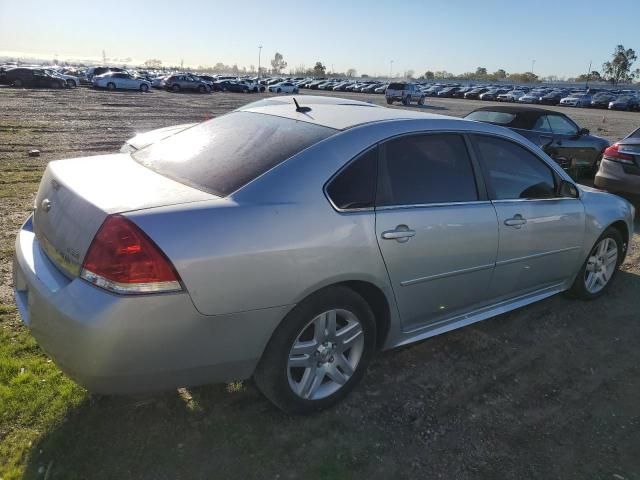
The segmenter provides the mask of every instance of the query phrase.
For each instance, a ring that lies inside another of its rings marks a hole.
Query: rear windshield
[[[406,86],[406,84],[398,83],[391,83],[388,87],[388,89],[393,90],[404,90]]]
[[[180,182],[219,196],[227,196],[280,163],[310,146],[336,133],[334,129],[313,124],[270,115],[246,112],[233,112],[200,124],[148,146],[133,154],[134,159],[151,170]]]
[[[487,111],[477,111],[471,113],[465,117],[466,119],[498,124],[501,125],[509,125],[515,118],[517,115],[505,112]]]

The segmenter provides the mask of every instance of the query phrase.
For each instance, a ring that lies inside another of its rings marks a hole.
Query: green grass
[[[32,447],[42,435],[59,423],[67,411],[80,403],[85,396],[84,391],[62,374],[40,349],[32,338],[24,328],[15,326],[16,309],[12,306],[0,304],[0,394],[0,477],[4,480],[22,478],[28,456]]]

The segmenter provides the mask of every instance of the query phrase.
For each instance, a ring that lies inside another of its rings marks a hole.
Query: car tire
[[[354,291],[344,286],[336,286],[323,289],[308,297],[291,310],[274,332],[256,369],[254,379],[259,390],[280,409],[290,414],[307,414],[330,407],[344,398],[362,378],[376,348],[376,328],[374,315],[368,303]],[[295,346],[300,353],[292,353]],[[341,343],[346,340],[347,346]]]
[[[175,84],[171,86],[171,91],[175,93],[180,92],[181,88],[178,84]]]
[[[106,85],[107,90],[114,91],[116,87],[114,83],[110,82]]]
[[[411,96],[407,96],[402,99],[402,104],[406,106],[410,104],[411,102]]]
[[[206,86],[202,85],[201,84],[198,88],[198,92],[201,93],[206,93],[207,89]]]
[[[144,93],[144,92],[148,92],[149,88],[149,86],[148,85],[143,83],[143,84],[140,85],[140,91]]]
[[[623,258],[626,247],[621,234],[616,228],[610,227],[603,232],[596,242],[578,273],[570,290],[567,292],[569,296],[585,300],[593,300],[605,293],[613,281],[618,271]],[[613,254],[614,250],[615,245],[615,259]]]
[[[386,101],[388,105],[389,105],[393,104],[393,100],[391,98],[387,98]]]
[[[66,83],[69,88],[76,88],[78,86],[74,80],[68,79],[70,80],[66,80]]]
[[[281,93],[281,88],[278,88],[276,92],[277,93]]]
[[[425,97],[423,96],[419,98],[418,105],[423,106],[425,103]]]
[[[247,88],[243,88],[243,93],[249,93],[249,89]]]

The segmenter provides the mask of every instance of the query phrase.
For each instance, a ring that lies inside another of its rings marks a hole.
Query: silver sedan
[[[624,199],[575,184],[556,163],[523,137],[498,126],[412,111],[384,108],[349,100],[303,96],[266,99],[181,131],[131,153],[49,162],[39,189],[34,211],[17,235],[14,271],[15,294],[21,317],[39,343],[65,372],[92,391],[107,393],[149,391],[254,377],[259,389],[284,411],[303,413],[328,407],[344,397],[359,382],[375,352],[414,342],[500,314],[562,292],[584,299],[595,299],[608,289],[627,251],[635,210]]]

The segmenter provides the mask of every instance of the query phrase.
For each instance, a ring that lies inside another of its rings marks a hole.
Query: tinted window
[[[404,90],[406,86],[406,84],[398,83],[391,83],[388,88],[391,90]]]
[[[402,137],[385,143],[385,154],[381,165],[379,205],[408,205],[453,202],[473,201],[478,199],[474,175],[466,147],[461,135],[440,134],[438,135],[421,135]]]
[[[524,148],[510,141],[488,136],[476,136],[476,142],[489,192],[491,198],[496,200],[511,199],[525,199],[550,198],[555,197],[555,181],[551,169],[541,160]]]
[[[138,162],[156,172],[197,188],[222,196],[228,195],[270,169],[304,149],[334,134],[336,130],[326,127],[275,116],[245,112],[234,112],[205,122],[143,148],[133,155]]]
[[[491,111],[485,110],[478,111],[472,112],[465,117],[466,119],[503,125],[508,125],[515,119],[516,115],[511,113]]]
[[[368,208],[374,206],[377,175],[377,164],[378,152],[377,148],[373,148],[362,155],[352,162],[330,182],[327,188],[327,193],[336,207],[343,209]]]
[[[561,134],[573,135],[577,134],[577,128],[571,121],[566,118],[562,116],[556,115],[549,115],[548,118],[551,128],[554,133]]]

